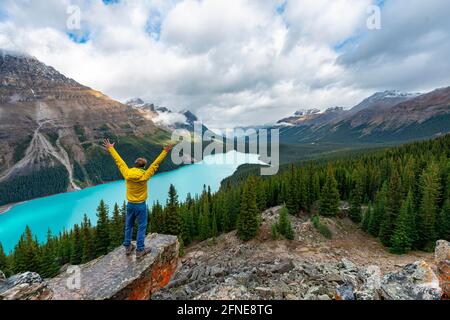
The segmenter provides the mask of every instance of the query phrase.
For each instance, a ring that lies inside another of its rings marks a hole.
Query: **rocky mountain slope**
[[[142,152],[147,153],[150,159],[161,149],[158,145],[169,138],[169,132],[156,126],[151,120],[145,118],[137,111],[73,80],[66,77],[54,69],[27,55],[3,51],[0,55],[0,139],[0,188],[2,192],[1,204],[74,189],[119,178],[116,172],[105,169],[109,160],[106,154],[97,145],[104,136],[114,138],[126,153],[125,156],[128,160]],[[136,146],[144,141],[149,148],[138,150]],[[9,195],[5,184],[19,196]],[[58,180],[59,184],[52,184],[52,180]]]
[[[288,143],[369,143],[402,142],[406,141],[433,137],[450,132],[450,86],[424,94],[410,94],[393,91],[388,91],[377,93],[361,102],[350,110],[339,110],[339,112],[330,113],[334,108],[328,110],[322,113],[317,112],[312,115],[291,118],[280,120],[290,125],[281,128],[281,141]]]
[[[263,222],[259,236],[255,239],[245,243],[239,240],[234,232],[219,236],[215,241],[211,239],[188,248],[180,266],[168,286],[154,295],[151,299],[259,299],[324,300],[339,299],[343,300],[392,299],[440,299],[444,289],[443,281],[439,284],[437,273],[439,263],[450,264],[450,244],[444,241],[439,247],[442,253],[435,255],[417,251],[406,255],[395,255],[388,252],[374,239],[367,236],[354,224],[348,219],[322,219],[333,233],[332,239],[325,238],[313,227],[308,216],[290,217],[295,231],[295,237],[293,241],[271,239],[271,225],[278,217],[280,207],[266,210],[262,215]]]
[[[323,113],[318,109],[314,109],[302,110],[295,112],[294,116],[282,119],[278,121],[278,124],[284,124],[298,126],[300,125],[305,126],[315,126],[330,122],[334,120],[343,117],[348,113],[341,107],[333,107],[326,109]]]

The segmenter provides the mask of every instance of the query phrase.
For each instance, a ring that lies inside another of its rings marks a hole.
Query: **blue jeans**
[[[133,229],[136,219],[138,224],[137,231],[137,251],[142,251],[145,247],[144,241],[145,242],[146,233],[148,216],[147,215],[147,207],[145,202],[136,204],[128,202],[127,205],[127,209],[125,221],[125,236],[123,244],[124,246],[128,246],[131,244],[133,233]]]

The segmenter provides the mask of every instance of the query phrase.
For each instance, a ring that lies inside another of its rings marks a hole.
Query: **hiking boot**
[[[143,257],[147,254],[151,252],[151,248],[146,247],[146,248],[143,249],[145,250],[136,251],[136,258],[139,259]]]
[[[125,250],[126,250],[125,252],[127,256],[131,255],[135,248],[135,245],[133,244],[128,245],[130,246],[125,246]]]

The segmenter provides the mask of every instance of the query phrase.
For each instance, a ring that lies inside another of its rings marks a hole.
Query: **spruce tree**
[[[361,226],[364,231],[368,232],[369,225],[369,221],[374,218],[372,218],[373,212],[371,205],[369,204],[368,208],[362,213],[362,217]]]
[[[212,234],[210,218],[209,206],[207,198],[204,198],[202,206],[200,211],[199,218],[198,226],[199,230],[199,236],[201,240],[204,240],[210,238]]]
[[[351,220],[357,223],[361,222],[362,214],[361,207],[363,200],[364,185],[361,172],[355,170],[354,175],[353,173],[353,178],[355,182],[355,186],[352,191],[351,194],[351,199],[349,212],[349,216]]]
[[[256,196],[255,191],[253,187],[254,182],[254,178],[252,177],[246,181],[241,197],[241,200],[239,214],[237,220],[237,233],[241,240],[247,241],[251,239],[256,236],[259,230],[259,225],[260,219],[259,217],[260,213],[257,206],[256,200]]]
[[[279,234],[283,235],[286,239],[291,240],[295,239],[294,238],[294,233],[291,222],[288,216],[288,211],[287,209],[284,205],[280,210],[279,219],[277,224],[276,224]]]
[[[432,162],[423,172],[421,178],[421,186],[422,196],[420,206],[418,223],[419,227],[418,229],[419,233],[419,244],[423,250],[434,250],[434,243],[437,239],[436,224],[436,218],[438,211],[438,203],[440,194],[439,173],[437,165]]]
[[[191,243],[193,239],[195,234],[193,217],[192,213],[189,207],[186,204],[180,207],[180,212],[182,220],[183,226],[182,230],[183,242],[187,245]]]
[[[298,201],[298,192],[299,194],[298,182],[294,165],[291,165],[290,173],[289,176],[286,187],[286,193],[285,197],[286,207],[289,213],[290,214],[294,215],[298,213],[299,208]]]
[[[153,206],[151,212],[149,223],[150,227],[150,232],[154,233],[158,233],[162,234],[166,233],[165,228],[164,222],[165,222],[164,216],[164,212],[163,208],[159,202],[157,201]]]
[[[398,217],[396,223],[395,229],[391,241],[392,245],[391,250],[393,253],[402,254],[407,252],[411,250],[416,237],[415,233],[416,231],[415,217],[414,206],[414,200],[413,195],[411,190],[406,199],[403,203]]]
[[[96,251],[97,255],[102,255],[107,254],[110,244],[109,220],[108,217],[108,209],[106,205],[102,199],[97,209],[97,215],[98,219],[97,224],[95,230],[95,237]]]
[[[72,249],[71,253],[70,262],[73,265],[77,265],[81,263],[82,262],[83,252],[83,246],[82,235],[79,227],[77,223],[74,226],[73,232],[72,245]]]
[[[47,242],[43,247],[41,253],[40,266],[40,270],[39,274],[45,278],[50,278],[56,276],[59,272],[59,264],[57,260],[56,254],[50,229],[49,228],[47,235]]]
[[[397,171],[395,169],[391,176],[389,181],[387,203],[386,202],[385,212],[382,219],[380,227],[380,232],[379,236],[380,240],[385,246],[390,247],[393,233],[394,233],[395,225],[400,209],[402,201],[402,195],[400,182],[400,178]]]
[[[373,211],[369,217],[368,226],[368,232],[373,236],[378,238],[380,227],[384,217],[387,200],[387,185],[385,182],[380,190],[377,194]]]
[[[11,275],[10,274],[10,268],[7,257],[3,249],[1,242],[0,243],[0,271],[1,271],[7,276]]]
[[[181,235],[182,227],[182,221],[179,213],[179,209],[178,196],[175,188],[171,183],[169,190],[169,194],[165,210],[165,233],[172,235]]]
[[[110,228],[111,236],[111,241],[110,245],[111,249],[119,246],[122,244],[124,236],[124,226],[123,221],[118,204],[116,203],[114,206]]]
[[[85,263],[94,259],[96,255],[96,251],[93,232],[90,221],[86,214],[85,213],[83,221],[81,225],[81,232],[83,240],[82,261],[82,263]]]
[[[339,202],[340,198],[336,180],[334,176],[333,170],[330,165],[327,170],[326,180],[322,189],[320,197],[319,209],[319,213],[324,216],[335,216],[339,211]]]
[[[439,239],[450,241],[450,200],[448,199],[447,199],[444,204],[440,214],[439,217],[438,225],[439,235]]]

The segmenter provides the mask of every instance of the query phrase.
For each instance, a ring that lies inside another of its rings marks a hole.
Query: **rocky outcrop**
[[[442,292],[437,277],[429,265],[423,261],[419,261],[405,266],[399,272],[391,273],[384,276],[381,286],[381,294],[383,299],[388,300],[440,300]]]
[[[0,282],[0,299],[69,300],[102,300],[106,299],[135,300],[148,300],[157,291],[168,284],[178,265],[179,244],[176,236],[151,234],[146,238],[146,245],[151,247],[151,253],[137,260],[134,254],[130,256],[125,256],[125,249],[121,246],[110,253],[86,264],[78,266],[69,266],[65,272],[54,278],[44,281],[39,275],[29,272],[9,278],[4,283]]]
[[[4,280],[0,280],[0,300],[45,300],[49,298],[52,293],[48,290],[46,282],[36,273],[30,272],[26,272],[21,274],[13,276],[9,278]]]
[[[175,299],[226,300],[231,299],[258,300],[277,299],[302,300],[439,300],[441,296],[441,291],[437,277],[432,270],[423,260],[403,267],[397,272],[386,273],[383,277],[378,266],[359,267],[344,257],[339,263],[318,263],[311,261],[274,260],[263,263],[251,263],[238,267],[226,267],[217,265],[205,267],[197,266],[193,268],[182,267],[168,286],[154,295],[151,299]]]
[[[435,257],[435,262],[437,270],[437,273],[442,290],[443,298],[446,299],[450,299],[450,243],[444,240],[440,240],[436,242]]]

